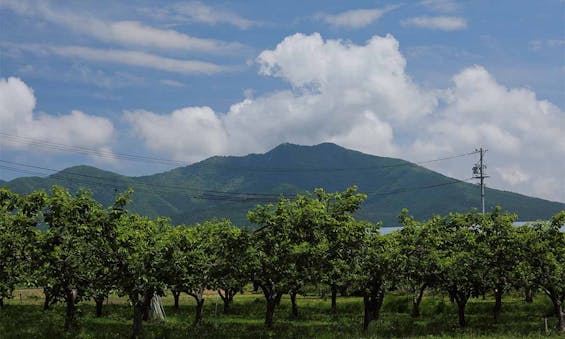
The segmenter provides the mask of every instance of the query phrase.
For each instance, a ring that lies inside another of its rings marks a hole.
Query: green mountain
[[[45,178],[35,177],[19,178],[2,184],[17,192],[23,193],[39,189],[47,190],[56,183],[74,190],[83,187],[92,190],[95,198],[105,205],[111,204],[116,193],[130,187],[134,189],[133,201],[130,207],[135,212],[150,216],[168,216],[176,223],[193,223],[214,217],[231,219],[239,225],[246,224],[246,212],[257,204],[275,200],[281,194],[290,195],[320,187],[330,192],[343,190],[351,185],[357,185],[360,191],[368,194],[368,198],[357,216],[368,221],[383,221],[384,226],[397,226],[396,217],[402,208],[407,208],[420,220],[436,214],[443,214],[453,211],[466,211],[480,206],[480,194],[478,185],[460,182],[404,160],[374,156],[346,149],[329,142],[314,146],[301,146],[290,144],[283,144],[264,154],[252,154],[240,157],[228,156],[215,156],[195,164],[148,176],[129,177],[87,166],[72,167]],[[548,217],[565,208],[565,204],[487,188],[486,193],[487,210],[499,204],[505,209],[518,214],[520,220],[534,220]]]

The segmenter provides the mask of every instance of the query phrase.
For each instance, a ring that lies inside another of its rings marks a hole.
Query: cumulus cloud
[[[533,177],[559,178],[565,166],[565,140],[561,130],[565,123],[565,112],[546,100],[539,100],[533,91],[523,88],[508,88],[502,85],[483,67],[475,66],[464,69],[453,77],[453,85],[440,94],[443,105],[426,124],[426,128],[418,133],[414,151],[431,156],[436,155],[436,150],[441,149],[446,153],[455,153],[464,152],[481,145],[488,146],[489,151],[487,159],[494,164],[489,183],[520,190],[522,192],[556,200],[563,199],[562,188],[539,184]],[[453,164],[454,172],[471,173],[462,165]]]
[[[329,14],[323,13],[316,15],[316,18],[332,26],[336,27],[357,28],[361,28],[369,25],[377,21],[386,13],[397,7],[387,7],[381,9],[377,8],[367,9],[360,9],[350,10],[336,14]]]
[[[340,40],[325,40],[318,34],[295,34],[284,39],[274,49],[262,51],[257,58],[260,74],[281,79],[289,84],[289,88],[257,97],[250,95],[242,101],[235,103],[225,112],[215,112],[209,107],[188,107],[168,114],[134,111],[126,115],[136,134],[149,148],[185,161],[215,154],[244,154],[264,151],[283,142],[310,144],[331,141],[372,154],[394,156],[417,161],[467,153],[480,146],[488,147],[487,164],[492,169],[487,184],[492,187],[502,187],[555,200],[563,200],[563,193],[559,186],[547,184],[561,179],[565,163],[565,140],[561,130],[565,123],[565,112],[548,101],[538,99],[532,90],[523,88],[509,88],[501,84],[482,66],[471,66],[454,75],[450,87],[441,89],[426,88],[414,82],[406,72],[406,61],[399,49],[398,41],[392,36],[375,36],[362,45]],[[474,158],[461,158],[457,160],[434,163],[431,168],[462,179],[470,176]]]
[[[430,29],[438,30],[451,31],[465,29],[467,26],[467,21],[463,18],[458,17],[442,16],[437,16],[433,17],[429,16],[422,16],[418,17],[414,17],[402,20],[401,23],[404,26],[423,28]]]
[[[512,185],[514,185],[528,181],[531,177],[525,173],[518,167],[496,167],[495,170],[500,176],[504,181]]]
[[[99,149],[107,153],[108,147],[114,136],[114,128],[112,123],[106,118],[95,116],[76,110],[66,115],[51,115],[44,113],[34,113],[36,102],[33,90],[19,78],[12,77],[0,79],[0,132],[11,135],[43,140],[73,146],[83,146]],[[12,142],[7,138],[4,147],[17,148],[26,147],[26,144]]]
[[[290,83],[293,89],[280,91],[256,98],[248,98],[231,106],[225,114],[215,113],[221,123],[214,123],[210,138],[205,136],[207,129],[198,129],[198,139],[217,140],[219,135],[229,141],[217,143],[224,146],[224,153],[241,154],[260,151],[286,141],[309,144],[330,140],[352,147],[360,147],[369,144],[354,136],[377,137],[381,142],[381,151],[392,153],[396,150],[392,143],[393,135],[391,121],[410,126],[409,117],[423,116],[432,112],[436,104],[435,95],[415,85],[405,72],[405,60],[399,51],[397,42],[392,36],[380,37],[375,36],[362,46],[336,40],[324,41],[319,34],[306,35],[296,34],[283,40],[274,50],[265,51],[257,57],[261,74],[281,78]],[[152,123],[145,124],[147,113],[129,112],[128,119],[148,145],[161,144],[151,138],[165,138],[164,133],[152,129],[165,130]],[[167,128],[174,129],[182,124],[174,123],[180,113],[161,116],[168,121]],[[176,147],[172,154],[183,159],[191,157],[190,151],[183,154]],[[218,128],[225,132],[219,133]]]
[[[0,5],[9,8],[19,14],[32,17],[36,17],[68,28],[78,33],[87,35],[100,41],[129,46],[137,46],[149,48],[166,49],[189,51],[200,51],[214,53],[228,53],[242,48],[242,44],[211,39],[197,38],[174,30],[152,27],[136,21],[106,21],[90,16],[85,16],[65,10],[51,8],[46,2],[21,0],[16,1],[8,0],[2,0]]]
[[[125,117],[134,127],[134,131],[143,137],[151,151],[165,152],[178,160],[191,161],[199,160],[211,154],[220,154],[225,151],[227,144],[227,135],[220,119],[210,107],[190,107],[174,111],[169,116],[163,116],[147,111],[134,111],[126,112]]]

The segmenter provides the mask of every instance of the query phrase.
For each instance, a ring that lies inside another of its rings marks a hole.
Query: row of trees
[[[82,300],[95,300],[97,316],[102,315],[102,303],[112,291],[127,297],[133,306],[133,329],[135,338],[142,333],[142,320],[147,318],[151,298],[171,290],[177,307],[180,293],[187,293],[196,300],[195,326],[201,322],[205,290],[217,290],[224,303],[224,311],[228,312],[235,295],[250,281],[263,293],[266,302],[265,325],[272,326],[274,312],[283,294],[290,294],[293,316],[298,317],[297,294],[303,294],[306,287],[325,285],[331,291],[332,309],[336,313],[337,292],[353,293],[364,298],[364,330],[378,317],[385,293],[390,290],[403,289],[414,293],[413,316],[419,316],[419,304],[426,289],[444,290],[458,306],[460,326],[465,326],[465,306],[470,297],[492,292],[495,296],[494,318],[499,319],[503,294],[512,289],[541,290],[551,298],[560,331],[565,331],[563,304],[565,296],[565,238],[559,227],[565,223],[565,210],[554,216],[551,221],[520,227],[513,226],[514,216],[503,212],[498,208],[485,215],[476,212],[454,213],[419,222],[404,211],[399,215],[403,229],[384,236],[378,232],[380,225],[356,220],[353,215],[367,197],[352,187],[340,193],[328,193],[319,188],[311,194],[299,195],[292,199],[281,197],[276,204],[260,205],[248,213],[249,220],[258,227],[252,233],[236,227],[228,221],[211,221],[189,227],[172,225],[166,218],[152,219],[129,213],[126,208],[130,191],[118,195],[113,206],[105,208],[95,201],[87,190],[72,195],[61,187],[53,187],[49,195],[40,191],[23,196],[0,188],[0,307],[4,298],[11,297],[14,286],[22,284],[44,288],[46,309],[57,300],[66,303],[65,328],[73,327],[76,316],[76,304]]]

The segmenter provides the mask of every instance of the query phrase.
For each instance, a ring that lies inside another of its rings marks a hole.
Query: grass
[[[495,323],[492,318],[493,299],[471,299],[467,307],[468,328],[462,329],[458,327],[456,307],[445,297],[437,295],[427,295],[422,302],[420,319],[410,318],[410,297],[403,295],[386,295],[380,320],[373,322],[367,335],[360,332],[364,308],[360,297],[343,297],[338,299],[338,315],[333,315],[330,310],[330,301],[311,296],[298,298],[300,317],[294,321],[290,316],[290,301],[286,295],[275,314],[275,324],[269,331],[263,326],[265,305],[261,294],[236,295],[229,315],[223,314],[223,303],[214,293],[207,296],[204,311],[204,323],[198,329],[192,326],[195,305],[191,297],[182,294],[179,309],[174,309],[171,294],[163,298],[167,318],[165,322],[144,322],[145,338],[344,338],[388,338],[392,337],[459,338],[534,338],[559,336],[552,330],[556,320],[551,316],[551,304],[540,294],[532,304],[525,303],[518,296],[505,298],[500,322]],[[64,332],[64,305],[56,305],[50,310],[42,311],[42,293],[37,290],[19,290],[14,293],[14,299],[6,301],[6,306],[0,312],[0,338],[127,338],[131,336],[132,318],[132,309],[124,298],[112,296],[104,307],[104,316],[96,319],[93,303],[83,302],[78,305],[79,319],[77,328],[69,332]],[[550,331],[545,333],[543,316],[548,316]]]

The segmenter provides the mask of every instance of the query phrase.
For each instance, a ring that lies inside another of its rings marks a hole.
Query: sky
[[[242,155],[265,152],[284,142],[308,145],[329,142],[366,153],[418,162],[466,154],[462,157],[427,163],[425,167],[464,181],[471,177],[478,154],[468,154],[481,147],[486,148],[487,186],[565,203],[565,2],[561,0],[526,1],[506,0],[337,1],[333,0],[288,1],[60,1],[0,0],[0,179],[5,180],[86,164],[128,175],[151,174],[200,161],[214,155]]]

